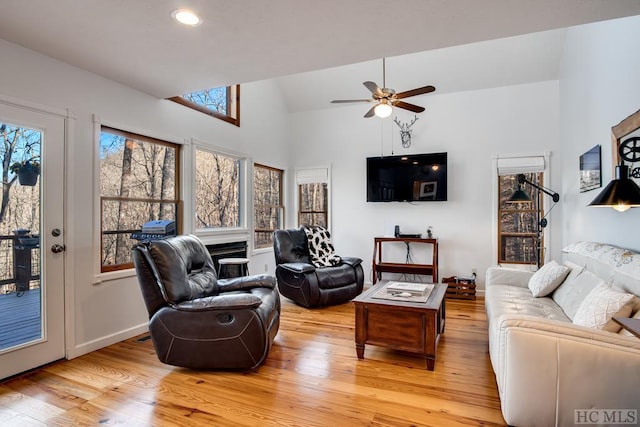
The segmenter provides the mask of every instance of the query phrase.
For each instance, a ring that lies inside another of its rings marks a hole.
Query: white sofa
[[[609,245],[589,242],[578,242],[563,249],[566,254],[563,264],[570,268],[570,273],[555,291],[545,297],[535,298],[527,285],[534,272],[492,266],[487,272],[485,301],[489,327],[489,349],[491,362],[496,376],[504,419],[508,424],[516,426],[574,426],[575,411],[590,411],[589,416],[603,421],[603,412],[591,411],[611,409],[636,410],[636,417],[640,416],[640,339],[622,328],[618,333],[574,325],[573,320],[582,302],[591,290],[601,282],[635,296],[627,306],[631,311],[630,317],[640,318],[640,254]]]

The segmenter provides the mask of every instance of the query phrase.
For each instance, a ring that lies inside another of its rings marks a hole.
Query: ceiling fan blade
[[[373,99],[359,99],[355,100],[333,100],[329,102],[334,103],[345,103],[364,102],[373,102]]]
[[[376,96],[382,96],[383,94],[381,90],[377,85],[376,83],[370,81],[366,81],[362,84],[368,89],[369,89],[372,94]]]
[[[400,99],[428,93],[435,91],[435,87],[431,85],[419,88],[395,94],[395,99]]]
[[[375,114],[375,108],[377,105],[376,103],[364,116],[365,118],[369,118],[374,116]]]
[[[425,108],[423,107],[408,103],[401,101],[395,101],[397,102],[392,102],[393,106],[404,109],[414,112],[419,113],[425,111]]]

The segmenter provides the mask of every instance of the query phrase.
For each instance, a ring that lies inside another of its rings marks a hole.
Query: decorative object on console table
[[[469,277],[454,276],[443,278],[442,283],[448,284],[446,294],[447,298],[455,299],[476,300],[476,276],[475,274]]]

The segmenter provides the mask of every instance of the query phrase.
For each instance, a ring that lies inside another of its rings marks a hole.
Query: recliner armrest
[[[219,295],[199,298],[174,305],[173,308],[180,311],[204,311],[223,310],[238,309],[257,308],[262,304],[262,300],[257,296],[250,293],[226,293]]]
[[[355,267],[361,264],[362,263],[362,259],[355,257],[341,257],[341,259],[343,263],[352,266],[350,267]]]
[[[315,271],[316,269],[312,264],[304,263],[284,263],[277,266],[298,274],[303,273],[310,273]]]
[[[266,288],[273,289],[276,284],[276,278],[270,275],[263,274],[257,275],[238,277],[216,280],[219,288],[218,291],[221,293],[240,290],[246,290],[254,288]]]

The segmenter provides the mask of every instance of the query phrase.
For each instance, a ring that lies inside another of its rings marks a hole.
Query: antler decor
[[[411,135],[412,131],[410,129],[413,124],[418,120],[418,116],[416,115],[413,120],[409,123],[401,123],[396,116],[394,121],[400,129],[401,138],[402,146],[406,148],[410,147],[411,143]]]

